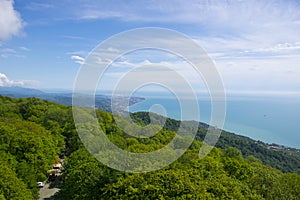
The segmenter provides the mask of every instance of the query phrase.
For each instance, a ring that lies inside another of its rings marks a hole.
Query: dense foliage
[[[224,149],[230,147],[235,147],[239,149],[242,153],[244,157],[253,156],[260,160],[264,164],[271,166],[283,172],[292,172],[300,174],[300,150],[273,144],[267,144],[260,141],[256,141],[247,137],[238,135],[224,131],[223,130],[221,136],[215,146]],[[151,117],[156,119],[156,121],[166,121],[164,128],[171,131],[176,131],[180,125],[180,121],[168,118],[166,119],[161,116],[152,113]],[[144,124],[149,124],[151,121],[148,113],[144,112],[133,113],[132,116],[137,123]],[[203,123],[199,123],[199,127],[196,139],[203,141],[207,131],[208,125]]]
[[[216,149],[208,156],[201,160],[198,158],[196,149],[189,150],[181,159],[165,169],[150,173],[132,174],[115,172],[112,170],[101,165],[83,149],[74,152],[69,159],[70,163],[66,166],[67,174],[65,178],[65,183],[60,193],[56,198],[69,199],[299,199],[300,192],[299,175],[293,174],[285,174],[254,161],[241,158],[238,149],[230,148],[223,152],[218,149]]]
[[[96,160],[82,145],[77,135],[72,117],[71,108],[35,98],[21,99],[13,99],[0,96],[0,199],[38,199],[36,182],[45,180],[47,171],[56,160],[61,153],[65,156],[64,173],[62,177],[63,182],[60,192],[56,195],[55,199],[300,199],[300,175],[293,173],[285,173],[262,164],[263,159],[255,154],[256,150],[248,148],[249,153],[245,154],[242,147],[242,152],[237,148],[231,146],[243,145],[243,142],[238,142],[238,137],[229,138],[225,133],[224,137],[231,139],[233,145],[227,145],[230,140],[219,145],[224,149],[214,148],[209,155],[201,160],[198,155],[202,142],[195,140],[182,157],[172,164],[160,170],[148,173],[126,173],[117,171],[107,167]],[[109,139],[121,148],[133,152],[149,152],[164,146],[176,135],[175,130],[179,122],[168,119],[165,128],[151,138],[133,138],[123,132],[114,121],[113,116],[109,113],[98,110],[97,114],[99,123]],[[149,118],[145,112],[140,118],[136,113],[136,122],[141,125],[146,125]],[[282,158],[278,163],[286,162],[290,159],[288,155],[282,153]],[[206,127],[202,124],[199,130],[199,136]],[[281,156],[280,151],[273,151],[274,156]],[[263,158],[269,158],[273,157],[262,153]],[[295,157],[295,162],[290,165],[295,166],[299,160]],[[270,164],[276,165],[274,160],[270,159]]]
[[[0,96],[0,186],[0,199],[38,199],[38,193],[37,182],[46,180],[46,172],[50,169],[52,164],[56,162],[61,151],[65,149],[65,141],[67,141],[68,150],[75,145],[77,149],[80,144],[78,138],[75,134],[74,125],[72,125],[71,110],[70,108],[34,98],[26,99],[14,99]],[[70,140],[64,140],[68,137]]]
[[[300,199],[300,176],[296,174],[285,174],[277,170],[262,164],[259,160],[252,156],[245,159],[239,150],[233,147],[226,148],[225,150],[214,148],[209,155],[202,159],[199,158],[198,153],[199,149],[202,144],[200,141],[194,141],[189,150],[187,150],[183,156],[172,164],[160,170],[148,173],[123,173],[113,170],[102,165],[83,148],[76,151],[69,156],[65,168],[64,184],[60,192],[57,196],[57,199]],[[155,143],[141,139],[118,137],[123,132],[119,131],[115,133],[109,131],[105,132],[120,143],[127,144],[123,146],[127,151],[142,152],[153,151],[153,145],[161,146],[173,136],[173,132],[163,131],[158,137],[154,139]]]

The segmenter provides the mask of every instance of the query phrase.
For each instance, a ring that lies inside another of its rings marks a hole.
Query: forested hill
[[[286,147],[274,144],[267,144],[260,141],[256,141],[244,136],[236,135],[236,134],[223,131],[221,136],[216,146],[220,148],[224,149],[230,146],[240,149],[244,157],[253,155],[267,165],[271,166],[284,172],[295,172],[300,174],[300,150]],[[42,99],[47,100],[68,106],[72,104],[72,93],[49,93],[34,89],[19,87],[0,87],[0,94],[12,97],[29,97],[33,96]],[[96,108],[100,110],[110,111],[111,103],[110,97],[103,95],[96,95],[95,100]],[[164,117],[154,114],[151,115],[161,121],[166,120],[165,129],[176,132],[180,124],[180,121],[168,118],[164,120]],[[146,124],[150,122],[149,114],[145,112],[140,112],[132,115],[136,121],[142,124]],[[199,127],[198,134],[196,138],[202,141],[206,134],[208,125],[204,123],[199,123]],[[143,98],[134,97],[130,99],[130,103],[133,104],[142,101]],[[122,101],[121,96],[118,101]]]
[[[17,199],[38,199],[38,190],[35,182],[45,180],[47,172],[60,156],[65,158],[63,174],[60,178],[62,183],[61,190],[56,194],[55,199],[134,199],[295,199],[300,199],[300,175],[293,173],[285,173],[265,165],[253,156],[243,157],[240,150],[234,147],[214,148],[209,155],[202,159],[197,155],[203,142],[195,140],[183,156],[172,164],[160,170],[148,173],[126,173],[113,170],[103,165],[87,152],[81,143],[76,132],[73,120],[71,107],[57,104],[35,98],[19,99],[0,96],[0,199],[12,200]],[[151,138],[142,138],[138,139],[127,136],[116,124],[111,113],[99,110],[96,112],[99,119],[99,124],[103,129],[109,139],[121,148],[133,152],[145,153],[161,148],[170,142],[176,133],[166,128]],[[184,140],[178,139],[178,144]],[[143,120],[139,119],[142,126]]]
[[[264,164],[271,166],[284,172],[294,172],[300,174],[300,149],[291,148],[276,144],[268,144],[261,141],[256,141],[250,138],[225,131],[223,131],[216,145],[218,147],[222,149],[226,149],[228,147],[235,147],[239,149],[244,157],[253,156],[258,159]],[[160,123],[166,121],[164,128],[171,131],[177,131],[180,125],[180,121],[168,118],[158,115],[152,112],[150,116]],[[135,122],[140,123],[145,125],[150,123],[150,118],[148,112],[139,112],[131,114],[131,115]],[[209,126],[204,123],[199,123],[199,127],[196,139],[203,141]]]

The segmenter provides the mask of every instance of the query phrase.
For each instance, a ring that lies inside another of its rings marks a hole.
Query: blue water
[[[270,96],[266,97],[248,97],[244,98],[230,97],[227,100],[227,109],[225,123],[223,129],[237,134],[247,136],[253,139],[263,141],[269,143],[275,143],[296,148],[300,148],[300,97],[275,97]],[[145,111],[152,111],[174,119],[185,120],[189,120],[194,119],[193,116],[189,116],[187,115],[182,118],[179,104],[177,100],[172,98],[164,98],[156,97],[154,98],[148,98],[144,101],[130,107],[130,112]],[[200,117],[198,121],[204,122],[209,124],[211,115],[211,105],[209,99],[199,100]],[[164,110],[157,106],[158,103]],[[195,108],[187,108],[191,110]]]

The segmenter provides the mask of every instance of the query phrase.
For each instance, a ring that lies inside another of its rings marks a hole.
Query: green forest
[[[96,199],[280,199],[293,200],[300,199],[300,159],[298,150],[286,148],[282,149],[273,149],[266,144],[229,133],[223,132],[217,146],[204,158],[199,158],[199,151],[207,126],[200,124],[196,138],[188,150],[176,161],[163,169],[147,173],[133,173],[121,172],[107,167],[98,161],[86,150],[78,137],[72,115],[72,108],[36,98],[12,98],[0,96],[0,200],[29,199],[39,199],[38,190],[36,182],[47,180],[47,171],[60,157],[64,157],[63,175],[58,179],[61,183],[60,191],[55,195],[54,199],[87,199],[91,200]],[[137,138],[129,137],[117,126],[112,115],[106,111],[96,110],[99,124],[109,139],[118,146],[130,152],[149,152],[165,146],[175,136],[179,121],[168,119],[163,129],[157,134],[150,138]],[[132,115],[136,123],[142,126],[149,124],[149,113],[137,113]]]

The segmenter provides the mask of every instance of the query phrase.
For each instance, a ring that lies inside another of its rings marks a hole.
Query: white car
[[[45,183],[44,185],[44,182],[37,182],[37,187],[40,188],[44,187]]]

